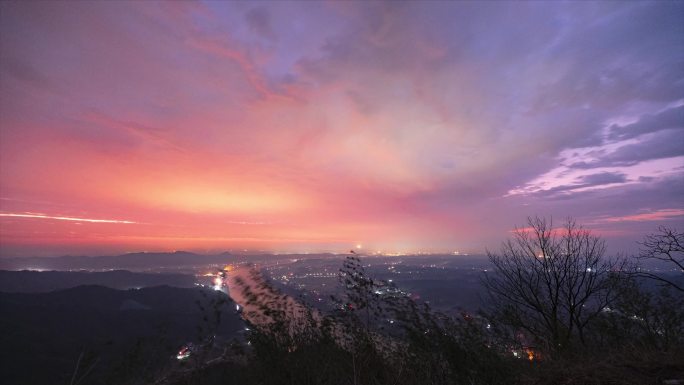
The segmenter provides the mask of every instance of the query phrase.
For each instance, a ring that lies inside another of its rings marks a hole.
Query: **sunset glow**
[[[297,252],[367,250],[394,252],[479,252],[495,246],[529,215],[571,217],[604,235],[612,249],[623,250],[661,224],[683,227],[684,219],[684,38],[681,2],[568,3],[372,2],[1,2],[0,8],[0,256],[114,253],[145,250],[187,250],[203,252],[237,249]]]

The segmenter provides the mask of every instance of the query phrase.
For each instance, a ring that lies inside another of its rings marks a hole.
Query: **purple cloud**
[[[670,129],[684,129],[684,105],[670,108],[656,114],[647,114],[639,118],[637,122],[622,126],[613,124],[610,128],[610,138],[613,140],[623,140],[639,136],[640,135]]]

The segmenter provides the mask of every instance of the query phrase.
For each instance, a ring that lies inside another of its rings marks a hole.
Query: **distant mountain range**
[[[200,254],[184,251],[174,252],[142,252],[111,256],[70,256],[48,257],[24,257],[0,258],[0,270],[134,270],[143,270],[181,267],[202,266],[213,264],[224,264],[247,261],[262,262],[289,259],[318,259],[343,258],[349,254],[320,253],[304,254],[270,254],[262,252],[247,252],[236,254],[225,252],[218,254]],[[482,255],[461,255],[457,256],[436,254],[434,255],[407,255],[399,257],[375,256],[369,256],[369,258],[400,258],[421,259],[432,257],[445,258],[460,263],[472,261],[480,264],[487,261]]]
[[[48,257],[24,257],[0,258],[0,270],[108,270],[112,269],[123,270],[141,270],[180,267],[203,266],[211,264],[225,264],[240,261],[271,261],[292,258],[320,258],[341,257],[342,255],[329,253],[309,254],[283,254],[249,253],[233,254],[229,252],[225,252],[218,254],[200,254],[184,251],[174,252],[142,252],[111,256],[70,256]]]
[[[215,264],[229,263],[234,257],[228,252],[214,255],[205,255],[182,251],[168,253],[132,253],[114,256],[71,256],[49,257],[32,257],[0,258],[0,269],[5,270],[64,270],[83,269],[94,270],[117,269],[141,269]]]

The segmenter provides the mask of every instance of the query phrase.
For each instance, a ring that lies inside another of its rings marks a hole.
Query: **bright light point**
[[[216,277],[214,280],[214,287],[213,285],[214,290],[220,291],[221,290],[223,285],[223,281],[221,277]]]
[[[188,347],[184,347],[184,348],[180,350],[176,357],[179,360],[183,360],[187,358],[191,355],[191,349]]]
[[[356,247],[356,249],[361,249],[362,247],[362,245],[361,244],[357,244]]]

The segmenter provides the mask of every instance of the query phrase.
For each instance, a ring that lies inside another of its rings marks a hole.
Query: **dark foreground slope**
[[[212,302],[220,298],[227,300],[227,295],[218,292],[176,288],[166,286],[124,291],[97,286],[82,286],[71,289],[39,294],[0,293],[0,347],[0,377],[4,384],[69,384],[79,357],[83,353],[79,370],[81,374],[92,366],[92,371],[81,384],[110,383],[128,383],[131,378],[142,378],[171,363],[179,347],[190,341],[201,341],[214,334],[222,338],[236,336],[242,328],[242,322],[229,301],[222,306],[222,315],[220,325],[214,326]]]

